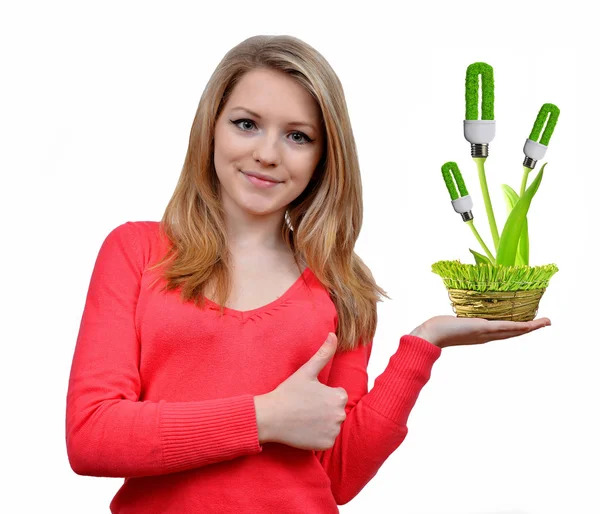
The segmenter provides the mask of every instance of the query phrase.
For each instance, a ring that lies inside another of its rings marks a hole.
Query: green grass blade
[[[476,264],[492,264],[491,260],[486,256],[471,249],[468,250],[473,254]]]
[[[515,261],[515,265],[528,265],[529,261],[529,249],[528,226],[527,218],[526,216],[518,243]],[[507,212],[508,217],[514,207],[518,202],[519,196],[509,185],[503,184],[501,186],[503,190],[508,212]]]
[[[514,266],[518,244],[526,217],[532,200],[538,189],[543,177],[544,169],[547,163],[545,163],[531,185],[524,194],[518,201],[511,211],[506,221],[500,240],[496,260],[497,265]]]

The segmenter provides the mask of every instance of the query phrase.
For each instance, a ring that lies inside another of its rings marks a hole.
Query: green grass
[[[458,260],[453,261],[438,261],[432,265],[432,272],[442,277],[445,285],[449,289],[458,289],[478,291],[514,291],[546,288],[551,277],[559,270],[555,264],[550,264],[538,266],[509,266],[486,264],[479,264],[475,265],[462,263]]]
[[[479,115],[478,111],[479,89],[479,77],[481,74],[481,96],[482,100],[481,105],[481,120],[494,120],[494,86],[493,67],[484,62],[476,62],[467,67],[465,82],[465,102],[466,106],[465,115],[465,120],[477,120]]]
[[[556,126],[557,120],[561,110],[556,105],[549,103],[545,103],[541,108],[534,123],[529,139],[537,142],[541,135],[540,144],[547,146]],[[542,135],[541,132],[545,122],[547,127]]]

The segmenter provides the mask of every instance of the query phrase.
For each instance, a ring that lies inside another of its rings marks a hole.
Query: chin
[[[260,216],[269,215],[285,209],[285,208],[267,200],[254,197],[250,197],[243,193],[238,197],[239,199],[237,203],[239,208],[248,213],[253,215]]]

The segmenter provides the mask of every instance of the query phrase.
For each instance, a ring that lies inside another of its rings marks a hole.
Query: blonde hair
[[[338,313],[338,351],[348,351],[373,340],[377,323],[377,304],[381,295],[390,298],[375,282],[370,270],[353,250],[361,228],[363,215],[362,188],[357,152],[342,86],[336,74],[323,56],[305,42],[288,35],[267,36],[259,35],[244,40],[225,55],[211,76],[203,93],[192,125],[187,153],[180,177],[161,221],[161,228],[172,244],[167,254],[153,269],[171,261],[163,276],[167,283],[164,289],[174,290],[181,286],[182,299],[203,306],[205,288],[209,279],[214,281],[216,300],[221,307],[221,314],[231,291],[231,255],[227,246],[226,229],[213,157],[215,123],[233,88],[246,72],[259,68],[275,70],[288,74],[308,91],[320,107],[326,139],[322,157],[308,186],[288,207],[282,227],[282,238],[293,253],[296,264],[302,259],[329,293]]]

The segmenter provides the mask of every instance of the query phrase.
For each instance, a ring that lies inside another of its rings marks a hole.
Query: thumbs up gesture
[[[337,337],[331,332],[327,340],[312,357],[293,374],[275,389],[267,394],[255,397],[260,439],[264,442],[275,442],[302,449],[319,451],[331,448],[340,431],[341,424],[346,418],[345,407],[349,397],[342,387],[332,388],[320,383],[317,376],[334,355],[337,347]]]

